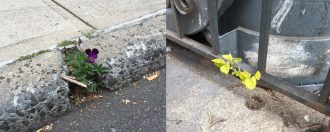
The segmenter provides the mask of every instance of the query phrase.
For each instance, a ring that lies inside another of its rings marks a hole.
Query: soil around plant
[[[247,108],[254,110],[259,110],[263,107],[265,103],[260,97],[256,96],[252,96],[251,98],[247,99],[246,104]]]

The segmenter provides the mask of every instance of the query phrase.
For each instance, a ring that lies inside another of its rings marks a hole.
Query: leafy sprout
[[[87,50],[91,52],[76,51],[72,51],[66,54],[65,59],[65,63],[69,66],[71,73],[71,75],[75,77],[75,78],[88,86],[87,91],[90,92],[97,92],[99,87],[102,87],[102,76],[110,71],[110,69],[106,67],[102,66],[102,64],[97,65],[99,64],[94,63],[97,57],[97,53],[98,53],[97,49],[89,50],[91,49]],[[92,52],[93,50],[95,54],[90,53]]]
[[[77,41],[73,40],[65,40],[58,44],[58,47],[67,47],[65,46],[73,45],[77,43]]]
[[[261,74],[258,70],[254,75],[251,75],[248,71],[244,70],[242,71],[239,66],[238,63],[242,62],[242,59],[240,58],[235,58],[230,54],[226,54],[228,55],[222,55],[222,56],[224,59],[219,58],[215,59],[212,60],[217,67],[219,67],[221,72],[227,75],[228,75],[230,71],[233,76],[235,76],[239,77],[242,82],[243,85],[250,90],[254,90],[257,84],[257,81],[260,80],[261,76]]]

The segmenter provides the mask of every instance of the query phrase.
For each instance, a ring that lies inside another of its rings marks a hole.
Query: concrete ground
[[[0,66],[10,62],[19,57],[25,55],[41,50],[55,47],[59,43],[64,40],[74,38],[80,36],[84,32],[88,32],[94,28],[98,30],[117,25],[165,8],[165,0],[95,0],[91,1],[87,0],[72,0],[68,1],[62,0],[4,0],[6,1],[0,1],[1,8],[0,9]]]
[[[165,69],[162,69],[159,77],[151,81],[144,79],[138,81],[133,84],[118,91],[114,92],[105,91],[101,94],[103,98],[88,102],[75,107],[71,112],[59,118],[51,124],[51,130],[54,132],[62,132],[64,131],[73,132],[77,131],[82,132],[130,132],[160,132],[165,131],[165,76]]]
[[[166,125],[167,131],[171,131],[207,132],[266,132],[295,132],[306,131],[312,127],[319,129],[323,125],[327,124],[329,119],[328,117],[285,96],[275,91],[273,96],[270,92],[260,88],[256,88],[251,94],[257,96],[263,100],[264,106],[259,110],[252,110],[247,108],[245,104],[247,96],[247,90],[234,77],[222,74],[210,61],[190,51],[167,42],[167,49],[166,92]]]

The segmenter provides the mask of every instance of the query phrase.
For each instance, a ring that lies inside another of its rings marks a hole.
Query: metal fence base
[[[259,86],[266,87],[272,89],[289,97],[299,102],[320,112],[329,116],[330,114],[330,105],[328,104],[323,104],[318,101],[318,96],[313,94],[308,91],[304,89],[299,88],[285,80],[275,77],[267,73],[263,73],[261,80],[258,83]],[[170,40],[203,56],[207,58],[207,59],[222,58],[222,56],[213,54],[212,50],[213,49],[209,47],[185,36],[181,38],[178,37],[175,32],[168,30],[167,29],[165,36],[166,38]],[[241,68],[246,70],[252,73],[256,72],[256,68],[249,65],[245,63],[240,64]]]

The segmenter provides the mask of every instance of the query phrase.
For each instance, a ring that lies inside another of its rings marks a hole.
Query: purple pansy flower
[[[97,58],[97,54],[100,52],[98,50],[94,48],[95,49],[90,50],[92,49],[86,49],[85,51],[87,55],[88,59],[88,62],[93,63],[94,63]]]

